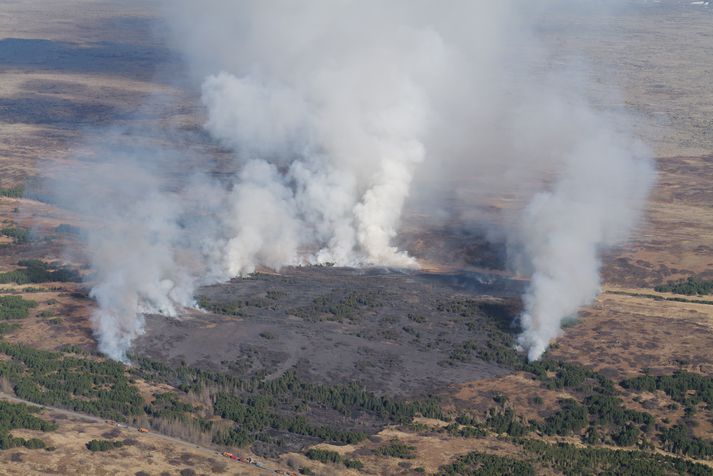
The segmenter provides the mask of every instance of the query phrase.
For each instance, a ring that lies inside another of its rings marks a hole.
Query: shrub
[[[416,447],[408,445],[402,442],[397,439],[393,439],[386,445],[378,448],[374,451],[377,455],[393,457],[396,458],[411,459],[415,459],[415,453]]]
[[[360,470],[363,469],[364,464],[360,461],[355,459],[344,459],[344,465],[348,468]]]
[[[93,452],[102,451],[108,451],[112,449],[122,447],[124,442],[118,441],[102,440],[94,439],[89,441],[86,445],[87,449]]]
[[[307,451],[306,456],[310,459],[322,462],[323,463],[342,463],[342,458],[340,454],[336,452],[328,450],[320,449],[311,449]]]
[[[29,310],[37,306],[36,301],[26,300],[19,296],[0,296],[0,320],[4,320],[21,319],[26,318],[29,314]]]

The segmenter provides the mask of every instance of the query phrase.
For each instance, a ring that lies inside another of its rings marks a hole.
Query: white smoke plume
[[[525,297],[520,344],[532,360],[540,357],[565,320],[598,294],[601,251],[624,242],[637,224],[655,173],[645,149],[627,132],[625,116],[606,114],[589,105],[583,79],[565,66],[550,67],[551,54],[535,33],[544,8],[531,2],[455,0],[447,4],[423,0],[327,0],[293,1],[165,0],[162,9],[176,48],[185,55],[206,111],[205,131],[233,154],[238,174],[224,186],[197,178],[179,186],[166,181],[150,153],[131,163],[139,180],[120,174],[130,186],[111,178],[106,192],[86,193],[97,205],[84,210],[103,225],[89,236],[89,251],[96,282],[92,292],[99,304],[95,322],[101,350],[115,358],[124,359],[133,339],[143,331],[143,313],[176,314],[181,306],[191,306],[194,286],[252,272],[261,266],[272,268],[307,263],[417,267],[418,261],[396,245],[404,208],[415,197],[428,204],[426,212],[446,207],[444,197],[457,196],[466,207],[476,210],[506,196],[514,205],[504,208],[497,233],[508,237],[514,264],[532,280]]]
[[[136,136],[131,138],[133,145],[127,145],[121,131],[103,131],[102,142],[86,144],[93,153],[90,157],[81,155],[70,165],[48,173],[48,183],[55,202],[79,214],[89,226],[86,231],[86,252],[90,260],[91,273],[88,279],[93,285],[90,295],[97,300],[98,307],[92,317],[100,351],[117,360],[126,361],[131,342],[144,330],[144,314],[159,313],[175,317],[181,308],[194,305],[193,294],[200,270],[187,268],[180,255],[186,248],[187,238],[181,224],[185,211],[182,195],[171,188],[158,172],[158,165],[168,162],[175,166],[181,162],[177,153],[169,158],[165,149],[138,145]]]
[[[567,152],[564,170],[549,190],[536,193],[522,213],[517,234],[518,245],[531,276],[529,288],[524,297],[525,310],[521,318],[522,334],[519,338],[520,345],[527,350],[529,360],[536,360],[543,354],[551,340],[559,335],[562,321],[575,315],[580,307],[591,303],[599,292],[600,282],[601,251],[624,242],[639,221],[654,175],[646,150],[616,134],[584,111],[585,117],[577,125],[588,127],[589,135],[573,144],[573,149]]]
[[[253,159],[273,161],[284,166],[284,171],[270,175],[274,180],[261,182],[269,198],[264,202],[282,204],[280,238],[286,242],[276,246],[274,230],[255,235],[248,254],[228,252],[231,272],[251,271],[258,253],[269,265],[295,263],[299,246],[317,248],[308,261],[356,265],[415,266],[415,260],[393,246],[405,202],[417,173],[449,179],[477,175],[480,201],[508,194],[528,203],[521,212],[509,210],[503,225],[520,271],[531,277],[521,321],[523,332],[518,342],[536,360],[560,331],[561,322],[594,299],[599,289],[600,252],[623,242],[638,223],[654,174],[647,152],[621,125],[627,118],[609,116],[588,105],[581,79],[567,70],[546,70],[549,53],[532,32],[548,9],[565,6],[559,1],[532,7],[525,2],[454,1],[444,5],[426,1],[313,1],[299,4],[283,1],[237,3],[218,0],[200,4],[171,2],[169,14],[185,51],[198,71],[212,73],[203,83],[203,99],[208,111],[207,131],[235,151],[239,160]],[[566,5],[570,9],[594,6],[587,1]]]
[[[366,43],[348,37],[360,32],[344,33],[347,19],[339,15],[312,41],[330,42],[330,49],[309,43],[298,49],[290,50],[296,42],[304,41],[302,28],[283,31],[281,38],[274,33],[294,10],[286,5],[265,7],[257,2],[242,5],[258,26],[227,32],[238,47],[238,55],[253,56],[251,49],[262,51],[266,60],[232,67],[230,60],[219,64],[222,71],[208,76],[202,85],[203,99],[208,115],[206,129],[223,144],[235,150],[238,160],[247,161],[251,170],[263,170],[254,161],[272,161],[285,168],[281,173],[262,174],[260,184],[271,197],[278,188],[283,210],[273,209],[275,213],[288,214],[280,218],[296,222],[280,230],[282,238],[291,243],[275,248],[269,239],[254,245],[269,248],[245,254],[235,252],[234,245],[227,253],[230,270],[252,270],[258,255],[271,264],[293,264],[297,259],[297,244],[315,249],[305,259],[311,262],[333,262],[340,265],[376,265],[415,266],[416,261],[392,245],[415,168],[424,159],[429,89],[425,76],[432,70],[439,70],[443,53],[439,38],[428,31],[384,32]],[[314,4],[300,7],[302,19],[310,22],[335,8]],[[251,193],[258,193],[258,184],[252,183]],[[233,198],[243,199],[246,195],[238,193]]]

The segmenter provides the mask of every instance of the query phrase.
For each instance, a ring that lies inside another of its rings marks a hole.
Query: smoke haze
[[[559,332],[562,320],[573,316],[599,293],[600,252],[625,241],[638,222],[655,175],[648,151],[627,131],[627,117],[598,111],[586,100],[586,79],[567,66],[551,67],[550,54],[534,33],[542,10],[517,1],[452,1],[447,5],[426,1],[313,0],[309,1],[165,1],[163,12],[176,48],[184,54],[206,112],[205,131],[232,154],[239,173],[226,184],[217,184],[197,175],[185,187],[171,188],[140,160],[107,160],[104,166],[117,167],[132,186],[117,193],[100,192],[91,201],[101,204],[91,212],[103,225],[89,235],[89,253],[97,282],[92,292],[100,306],[94,321],[102,352],[123,360],[134,338],[143,331],[143,312],[175,315],[181,307],[192,306],[195,286],[253,272],[260,266],[276,269],[286,265],[335,263],[344,266],[418,267],[417,258],[396,246],[403,210],[411,200],[429,204],[427,211],[446,210],[445,195],[459,197],[464,207],[475,209],[507,196],[514,204],[487,225],[506,239],[513,268],[531,279],[524,303],[519,342],[531,359],[538,359]]]

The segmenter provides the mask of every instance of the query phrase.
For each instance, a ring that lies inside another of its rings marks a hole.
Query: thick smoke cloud
[[[190,248],[185,231],[181,225],[187,210],[182,195],[161,178],[160,167],[168,162],[174,166],[180,163],[180,154],[146,144],[140,145],[135,137],[131,138],[132,145],[127,144],[122,131],[102,131],[101,142],[89,142],[85,148],[94,152],[90,155],[78,155],[70,166],[45,172],[50,179],[47,184],[55,202],[80,215],[90,225],[86,231],[86,252],[90,259],[91,271],[89,278],[93,284],[91,295],[99,304],[92,317],[100,351],[117,360],[125,360],[132,341],[144,331],[144,314],[159,313],[175,317],[181,308],[194,305],[193,292],[199,280],[195,273],[200,271],[186,266],[179,254]]]
[[[276,251],[290,254],[306,244],[319,248],[309,262],[331,261],[343,265],[416,266],[416,260],[393,247],[403,208],[417,174],[443,181],[430,198],[435,209],[446,182],[477,189],[475,207],[506,195],[523,204],[506,211],[500,224],[509,241],[511,258],[518,270],[531,278],[521,322],[523,333],[518,341],[534,360],[558,334],[562,321],[593,300],[599,290],[600,251],[623,242],[637,223],[654,175],[646,150],[622,127],[627,118],[609,116],[587,104],[583,79],[574,70],[547,68],[549,53],[533,34],[539,18],[564,5],[554,2],[532,7],[523,2],[452,2],[447,6],[428,1],[356,2],[343,0],[302,3],[213,1],[199,6],[189,2],[168,11],[179,40],[198,76],[210,74],[203,82],[203,97],[209,116],[206,127],[213,136],[236,151],[237,160],[264,160],[281,164],[285,170],[261,184],[267,190],[278,189],[286,227],[279,236],[288,242],[276,249],[272,232],[257,240],[264,248],[263,263]],[[293,263],[296,257],[283,255],[270,265]],[[231,271],[252,270],[241,261],[231,267]],[[582,2],[567,9],[592,8],[591,2]],[[473,184],[458,182],[459,177],[477,177]]]
[[[513,267],[530,278],[519,344],[536,360],[559,331],[561,322],[592,301],[599,290],[600,255],[603,249],[623,243],[637,224],[655,173],[646,151],[626,130],[626,117],[595,110],[586,99],[586,83],[575,68],[552,66],[550,53],[534,32],[546,7],[515,1],[455,1],[445,4],[427,1],[313,0],[309,2],[211,0],[203,2],[166,0],[163,10],[176,48],[183,53],[196,81],[206,113],[205,131],[233,154],[239,172],[231,183],[220,185],[198,178],[181,187],[169,187],[141,162],[139,177],[147,176],[138,193],[98,194],[92,201],[112,206],[91,211],[105,226],[90,235],[89,250],[97,284],[92,291],[100,306],[95,321],[102,351],[121,359],[143,327],[142,312],[175,314],[181,306],[191,306],[194,286],[252,272],[261,266],[272,268],[307,263],[333,263],[350,266],[418,267],[417,258],[396,247],[403,211],[410,201],[428,204],[424,212],[447,209],[444,198],[458,197],[461,206],[475,210],[508,198],[499,218],[487,220],[496,235],[507,237]]]

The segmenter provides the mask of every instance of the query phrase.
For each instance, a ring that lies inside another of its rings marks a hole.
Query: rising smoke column
[[[193,292],[201,277],[202,267],[187,267],[180,256],[191,249],[187,238],[201,234],[198,227],[187,234],[183,223],[187,207],[181,191],[174,189],[159,170],[171,165],[181,167],[180,153],[146,144],[139,144],[140,138],[121,130],[109,129],[84,147],[94,152],[88,156],[79,153],[71,165],[46,172],[48,189],[54,202],[79,215],[88,224],[83,234],[86,241],[86,254],[92,269],[87,278],[92,285],[90,294],[98,304],[91,318],[100,351],[115,360],[126,361],[132,341],[144,332],[145,314],[158,313],[175,317],[183,307],[194,306]],[[125,139],[124,134],[129,134],[131,146]]]
[[[271,257],[268,248],[246,255],[225,251],[232,270],[254,270],[258,254],[272,263],[293,264],[299,261],[355,266],[359,264],[416,267],[416,261],[393,245],[414,173],[427,154],[424,142],[428,127],[429,99],[436,93],[433,75],[444,70],[447,49],[439,35],[430,29],[402,23],[405,4],[384,5],[318,1],[297,6],[288,2],[213,2],[203,9],[184,3],[182,12],[190,11],[188,27],[192,31],[188,51],[197,48],[198,62],[215,55],[202,84],[202,97],[207,113],[206,131],[235,152],[236,160],[245,165],[260,161],[277,166],[272,182],[262,182],[263,187],[291,192],[282,211],[272,210],[296,224],[282,234],[292,243],[293,256]],[[214,54],[226,40],[237,49],[230,55]],[[232,16],[236,23],[221,29],[219,16]],[[216,29],[222,32],[221,38],[201,33]],[[364,25],[372,25],[370,35],[364,35]]]
[[[646,150],[634,142],[612,130],[598,118],[584,112],[587,117],[577,123],[589,126],[590,135],[577,142],[566,157],[565,169],[550,190],[536,193],[522,213],[517,234],[521,252],[531,272],[529,286],[524,298],[525,310],[520,319],[523,331],[517,342],[527,351],[529,360],[539,359],[551,341],[559,335],[563,320],[575,316],[579,308],[592,302],[600,290],[601,252],[613,246],[622,244],[640,221],[646,198],[654,179],[653,167]]]

